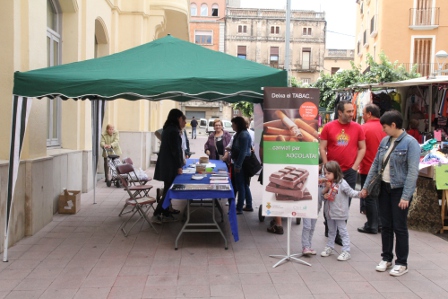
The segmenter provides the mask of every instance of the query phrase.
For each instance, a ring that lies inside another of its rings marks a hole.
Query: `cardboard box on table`
[[[60,194],[58,204],[58,213],[61,214],[75,214],[80,211],[81,204],[80,199],[81,201],[81,191],[77,190],[64,190],[64,192]]]

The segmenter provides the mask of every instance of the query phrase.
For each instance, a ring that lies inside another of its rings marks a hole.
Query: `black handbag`
[[[368,196],[374,198],[378,197],[381,188],[382,174],[389,160],[390,156],[395,148],[399,142],[395,142],[385,161],[383,161],[381,171],[372,178],[368,186],[365,187],[368,193]]]
[[[245,157],[242,167],[244,171],[244,173],[250,177],[252,177],[261,170],[262,167],[261,164],[257,158],[252,150],[250,156]]]

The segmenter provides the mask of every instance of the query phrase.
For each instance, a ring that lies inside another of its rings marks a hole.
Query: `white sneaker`
[[[337,260],[341,261],[345,261],[350,259],[351,257],[350,253],[346,251],[344,251],[338,256]]]
[[[331,255],[332,253],[332,248],[327,246],[326,246],[322,252],[321,251],[321,256],[323,257],[327,257]]]
[[[392,267],[392,263],[390,262],[386,262],[388,261],[381,260],[379,264],[376,267],[376,271],[381,272],[383,272]]]
[[[391,271],[388,273],[392,276],[396,276],[395,277],[401,276],[409,271],[407,266],[399,265],[395,265]]]

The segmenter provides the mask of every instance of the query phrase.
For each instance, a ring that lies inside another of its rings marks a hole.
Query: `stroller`
[[[120,182],[119,174],[117,173],[116,166],[123,164],[120,160],[118,155],[116,155],[113,149],[114,148],[103,148],[106,152],[108,156],[107,158],[108,162],[109,170],[109,176],[105,173],[106,179],[106,184],[109,188],[113,183],[117,188],[119,188],[121,183]]]

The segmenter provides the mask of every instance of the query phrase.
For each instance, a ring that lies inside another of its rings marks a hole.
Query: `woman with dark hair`
[[[369,186],[372,179],[382,172],[380,191],[378,198],[379,206],[379,213],[382,225],[381,235],[382,241],[382,259],[376,267],[376,271],[383,272],[392,267],[389,273],[393,276],[400,276],[408,272],[408,266],[407,261],[409,253],[409,236],[407,224],[407,219],[409,207],[416,185],[418,174],[419,159],[421,150],[419,145],[415,138],[408,134],[402,129],[403,121],[402,115],[397,111],[393,110],[385,113],[381,116],[380,121],[384,131],[388,136],[384,137],[380,144],[376,155],[364,184],[362,192],[364,197],[368,194],[366,186]],[[394,236],[395,238],[395,251],[396,257],[395,266],[393,266],[393,258]]]
[[[162,199],[158,204],[153,216],[158,216],[162,214],[165,216],[172,216],[168,209],[163,209],[162,206],[167,192],[177,175],[182,173],[182,168],[184,164],[181,133],[181,126],[185,117],[182,111],[178,109],[172,109],[169,113],[166,121],[163,127],[163,129],[160,148],[154,172],[154,180],[164,181],[164,189]]]
[[[233,172],[235,176],[234,183],[235,191],[238,192],[238,196],[236,208],[238,214],[242,214],[242,211],[253,212],[252,201],[252,197],[249,185],[250,177],[246,175],[242,166],[245,158],[251,155],[252,145],[251,147],[252,142],[251,137],[247,130],[247,125],[245,119],[239,116],[232,119],[232,127],[235,132],[234,138],[231,150],[231,155],[234,162],[234,170]],[[246,205],[243,209],[244,201],[246,198]]]

